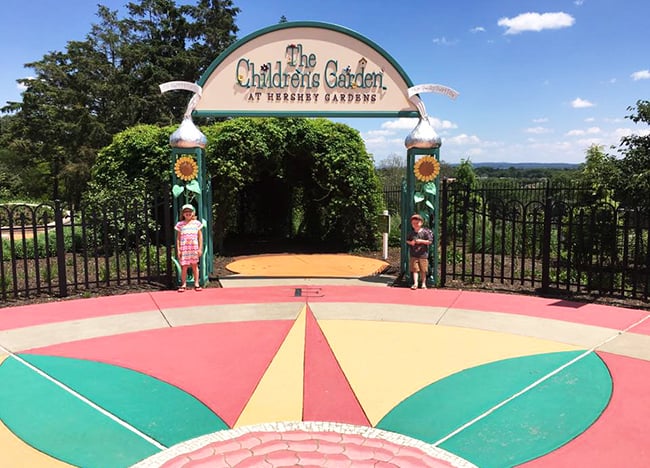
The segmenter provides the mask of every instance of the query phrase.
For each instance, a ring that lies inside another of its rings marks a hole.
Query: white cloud
[[[584,0],[575,0],[574,3],[577,6],[582,6],[584,4]]]
[[[386,154],[398,152],[399,153],[403,153],[406,151],[404,143],[404,138],[387,138],[383,136],[369,136],[365,135],[364,141],[369,152],[381,156]]]
[[[474,130],[466,129],[458,130],[459,126],[450,121],[430,118],[442,136],[441,158],[448,163],[457,164],[463,159],[471,158],[472,162],[525,162],[582,163],[589,147],[593,144],[601,145],[607,148],[618,145],[622,136],[634,134],[639,135],[649,134],[650,130],[641,130],[625,124],[620,118],[618,124],[610,126],[603,118],[595,119],[603,125],[586,124],[581,128],[555,129],[542,122],[531,125],[527,132],[521,134],[523,138],[512,141],[488,140]],[[416,126],[417,118],[404,118],[376,122],[375,126],[362,133],[368,152],[374,155],[375,165],[379,163],[392,155],[406,156],[404,141],[409,132]],[[545,117],[538,117],[535,121],[552,120]],[[584,118],[583,122],[595,120]]]
[[[379,137],[390,136],[395,134],[395,131],[391,130],[371,130],[365,133],[371,137]]]
[[[543,13],[527,12],[511,18],[502,18],[498,20],[498,25],[507,28],[505,34],[518,34],[527,31],[533,31],[538,32],[547,29],[557,29],[569,27],[575,23],[575,19],[570,15],[564,12],[548,13]]]
[[[479,147],[474,147],[476,148],[471,148],[465,151],[465,156],[469,156],[471,160],[471,157],[483,155],[485,153],[483,149]],[[466,158],[461,158],[464,159],[468,159]]]
[[[533,127],[527,128],[523,131],[526,133],[537,134],[543,134],[552,132],[553,131],[549,129],[541,126],[536,126],[538,127]]]
[[[536,123],[545,123],[549,121],[549,119],[545,117],[541,118],[533,119],[533,122]]]
[[[22,83],[17,83],[16,87],[19,92],[22,92],[26,90],[27,88],[27,86]],[[33,80],[36,78],[32,76],[28,76],[23,79],[28,80]]]
[[[587,108],[592,107],[595,105],[588,100],[584,100],[578,97],[570,103],[573,108]]]
[[[458,40],[449,40],[445,37],[440,37],[442,38],[434,38],[432,43],[445,46],[449,46],[454,45],[458,43]]]
[[[581,145],[583,147],[590,147],[594,145],[600,146],[604,146],[605,141],[601,138],[595,138],[590,137],[590,138],[577,139],[577,144]]]
[[[647,70],[642,70],[632,73],[631,78],[636,81],[644,79],[650,79],[650,70],[645,69]]]
[[[487,30],[485,28],[481,26],[478,26],[471,29],[470,30],[471,33],[475,33],[484,32]]]
[[[481,141],[478,136],[473,135],[461,134],[456,136],[445,139],[443,143],[451,145],[477,145],[481,143]]]
[[[432,127],[436,130],[443,130],[456,129],[457,125],[454,123],[448,120],[441,120],[437,118],[433,117],[429,117],[429,121]]]
[[[577,129],[571,130],[565,134],[568,136],[579,136],[600,134],[602,130],[598,127],[591,127],[585,130],[579,129]]]
[[[414,129],[418,121],[412,118],[399,118],[401,119],[392,120],[385,122],[381,125],[381,129],[398,130],[410,130]],[[433,117],[429,117],[429,121],[432,127],[436,130],[445,130],[458,128],[456,124],[448,120],[443,120]]]
[[[414,118],[400,118],[393,120],[387,121],[381,124],[382,129],[398,130],[413,129],[417,124],[418,120]]]
[[[631,135],[646,136],[650,135],[650,130],[643,130],[639,131],[638,129],[628,128],[616,128],[613,133],[620,141],[620,138]]]

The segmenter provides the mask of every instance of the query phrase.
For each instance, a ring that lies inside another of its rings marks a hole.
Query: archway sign
[[[386,51],[369,39],[349,29],[336,25],[318,22],[284,22],[262,29],[243,38],[228,48],[214,60],[196,84],[174,82],[160,85],[163,92],[173,89],[195,90],[186,115],[208,117],[229,117],[238,116],[261,117],[379,117],[384,118],[417,117],[428,126],[429,134],[433,132],[418,94],[424,92],[442,93],[455,98],[457,93],[452,89],[439,85],[414,85],[402,68]],[[416,135],[416,154],[432,154],[439,160],[439,138],[433,143]],[[402,192],[410,202],[402,205],[402,225],[406,226],[413,208],[414,184],[409,184],[408,193]],[[432,228],[437,226],[438,210],[433,208],[429,222]],[[199,215],[206,219],[211,206],[203,206],[205,200],[199,206]],[[413,173],[413,157],[408,157],[407,173]],[[211,243],[211,226],[206,226],[205,238]],[[402,258],[406,251],[405,238],[402,234]],[[435,283],[437,279],[429,274],[428,283]],[[432,254],[437,259],[437,248],[431,248]],[[171,157],[176,158],[182,153],[177,152]]]

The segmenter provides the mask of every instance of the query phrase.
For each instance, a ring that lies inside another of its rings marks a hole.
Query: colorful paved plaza
[[[0,467],[253,466],[383,466],[576,467],[646,466],[650,451],[650,312],[534,297],[441,289],[423,291],[388,287],[389,278],[376,275],[379,265],[338,257],[338,272],[322,271],[328,260],[314,256],[292,261],[300,271],[289,270],[274,277],[248,271],[221,280],[223,287],[184,292],[164,291],[50,303],[0,309]]]

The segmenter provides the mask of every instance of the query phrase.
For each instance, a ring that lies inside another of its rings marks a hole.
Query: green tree
[[[602,147],[597,145],[592,145],[586,152],[585,162],[582,166],[576,177],[576,181],[582,186],[591,187],[591,192],[588,197],[580,201],[586,204],[591,204],[601,202],[612,202],[614,194],[614,185],[619,175],[616,160],[613,156],[605,154]]]
[[[457,183],[461,184],[469,188],[475,188],[477,184],[477,177],[476,172],[473,167],[469,159],[461,159],[461,163],[455,167],[453,175]]]
[[[180,93],[160,93],[158,85],[169,80],[196,81],[217,55],[235,40],[236,27],[233,18],[239,11],[230,0],[198,0],[196,4],[177,6],[175,0],[141,0],[126,4],[127,18],[119,18],[117,12],[100,5],[98,9],[98,23],[93,25],[85,40],[68,42],[65,51],[50,52],[40,60],[27,64],[34,72],[34,78],[18,80],[26,87],[21,103],[8,103],[2,111],[15,113],[10,142],[14,149],[29,158],[31,166],[39,168],[38,196],[60,196],[77,201],[88,180],[98,150],[109,143],[113,135],[126,128],[139,124],[170,124],[180,120],[187,104],[187,96]]]
[[[638,207],[650,213],[650,132],[647,127],[640,132],[623,137],[619,146],[623,158],[617,161],[617,166],[619,171],[618,176],[614,181],[618,197],[626,206]],[[650,126],[650,101],[644,100],[638,100],[635,107],[627,108],[633,113],[625,117],[636,123],[644,123]]]
[[[113,187],[117,188],[116,181],[125,181],[139,179],[145,180],[150,190],[155,190],[170,179],[170,157],[169,136],[174,130],[173,126],[162,127],[148,124],[150,125],[138,125],[117,134],[111,143],[100,151],[92,171],[92,179],[95,184],[108,188]]]
[[[402,182],[405,178],[406,174],[406,155],[400,155],[392,152],[386,159],[384,159],[377,165],[377,173],[383,186],[386,187],[400,187]]]

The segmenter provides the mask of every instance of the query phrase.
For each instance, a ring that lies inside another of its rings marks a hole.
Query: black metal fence
[[[0,301],[5,302],[11,300],[45,295],[65,297],[71,294],[103,288],[123,288],[128,286],[149,284],[169,288],[172,283],[172,249],[173,239],[170,196],[166,192],[161,198],[147,195],[128,200],[113,200],[108,204],[82,207],[76,210],[68,210],[58,202],[34,205],[28,204],[0,205],[0,230],[2,241],[0,252]]]
[[[441,189],[440,251],[440,285],[488,283],[545,292],[558,291],[566,295],[584,294],[637,299],[647,301],[650,297],[650,215],[638,210],[620,207],[614,202],[603,203],[588,189],[572,186],[557,186],[547,182],[527,183],[483,181],[474,189],[444,180]],[[3,238],[0,253],[0,302],[44,294],[59,297],[100,288],[120,288],[146,284],[164,288],[171,287],[174,275],[171,258],[173,243],[171,204],[167,190],[162,190],[162,197],[144,196],[125,201],[113,200],[110,205],[81,207],[75,210],[67,210],[59,203],[0,205],[0,232]],[[401,187],[387,187],[384,192],[387,208],[394,214],[399,213]]]
[[[384,186],[383,191],[383,195],[385,206],[391,215],[399,215],[401,207],[401,201],[402,185],[390,185],[388,186]]]
[[[498,283],[539,290],[543,293],[557,291],[569,295],[594,295],[637,299],[647,301],[650,295],[650,260],[649,237],[650,218],[648,214],[635,209],[624,208],[613,202],[601,202],[588,188],[553,185],[547,182],[528,184],[495,181],[482,183],[471,189],[460,184],[443,181],[441,193],[441,286],[451,282],[470,283]]]

